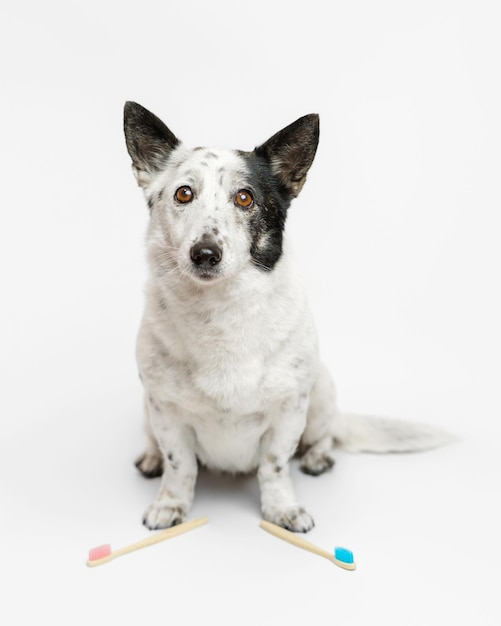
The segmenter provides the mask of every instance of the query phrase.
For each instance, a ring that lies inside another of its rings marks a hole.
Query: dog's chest
[[[304,354],[314,355],[315,340],[307,316],[303,313],[298,314],[299,302],[295,302],[297,308],[282,305],[273,298],[271,303],[266,305],[264,314],[260,304],[243,298],[236,307],[220,306],[212,308],[181,305],[178,309],[172,301],[162,310],[155,305],[157,298],[150,298],[138,341],[138,363],[145,385],[157,401],[177,405],[181,410],[202,415],[213,414],[219,416],[226,413],[242,416],[251,415],[264,410],[272,403],[284,399],[295,391],[308,368]],[[298,368],[299,355],[304,365]]]
[[[231,316],[221,316],[216,320],[198,319],[193,315],[185,315],[182,319],[171,319],[168,325],[156,336],[158,356],[150,360],[148,369],[155,368],[154,377],[157,383],[156,393],[190,412],[198,414],[214,413],[218,415],[231,414],[248,415],[259,411],[264,403],[264,389],[263,378],[270,373],[267,364],[267,351],[263,349],[263,338],[254,321],[247,321],[245,313],[238,319]],[[155,346],[151,346],[150,355],[155,352]],[[274,382],[268,378],[266,387]]]
[[[232,326],[227,319],[225,328],[215,324],[205,324],[204,327],[192,324],[184,318],[181,331],[171,324],[169,330],[158,345],[156,356],[152,360],[151,355],[155,353],[155,347],[150,344],[148,364],[144,363],[141,369],[154,398],[166,412],[167,419],[180,419],[192,428],[196,435],[196,453],[201,462],[209,467],[231,472],[249,472],[256,467],[258,460],[259,441],[272,422],[270,410],[280,382],[274,366],[270,366],[255,334],[251,332],[249,326],[241,325]]]
[[[174,289],[168,293],[153,286],[148,291],[147,306],[138,341],[138,364],[145,388],[167,420],[180,420],[192,428],[196,435],[197,455],[207,466],[230,471],[251,471],[256,465],[261,437],[274,423],[280,407],[285,401],[309,392],[313,383],[317,357],[315,332],[302,292],[287,284],[286,277],[263,275],[261,289],[241,288],[234,295],[219,291],[204,292],[204,299],[191,300],[185,292],[182,298],[177,298]]]

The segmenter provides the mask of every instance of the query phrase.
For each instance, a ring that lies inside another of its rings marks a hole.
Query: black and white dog
[[[319,361],[316,331],[299,272],[285,240],[284,229],[289,205],[301,190],[316,152],[319,136],[319,117],[313,113],[299,119],[250,152],[186,147],[155,115],[136,103],[127,102],[123,113],[126,142],[137,183],[142,187],[151,214],[146,241],[150,274],[147,288],[146,307],[137,342],[137,360],[144,389],[149,447],[136,465],[146,477],[162,476],[158,496],[144,514],[144,525],[153,530],[184,522],[193,501],[198,462],[210,469],[234,473],[258,472],[263,518],[293,531],[307,532],[314,526],[313,518],[296,499],[289,472],[290,459],[299,452],[302,471],[318,476],[333,466],[335,444],[354,451],[414,451],[444,444],[448,435],[430,427],[396,421],[342,414],[337,410],[334,387],[327,370]]]

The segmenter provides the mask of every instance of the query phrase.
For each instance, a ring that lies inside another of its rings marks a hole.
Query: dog
[[[152,531],[185,522],[192,503],[199,464],[211,470],[233,473],[257,473],[263,518],[293,532],[307,532],[315,525],[312,517],[296,499],[290,473],[290,461],[299,454],[301,471],[317,476],[333,467],[335,445],[353,451],[390,452],[424,450],[444,444],[448,436],[434,427],[395,420],[344,414],[337,409],[334,384],[325,365],[320,362],[317,336],[300,271],[286,241],[285,224],[290,203],[301,191],[316,153],[319,139],[319,116],[313,113],[300,118],[251,151],[186,147],[157,116],[135,102],[124,104],[124,130],[136,182],[142,188],[150,213],[146,242],[149,273],[144,314],[137,338],[137,363],[143,387],[148,447],[135,464],[144,477],[162,477],[157,497],[144,514],[143,523]]]

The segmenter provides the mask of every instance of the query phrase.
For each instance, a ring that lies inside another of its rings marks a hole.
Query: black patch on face
[[[254,194],[255,205],[249,213],[249,226],[252,240],[250,252],[256,266],[263,270],[272,270],[282,254],[283,235],[288,209],[293,198],[297,197],[306,179],[307,173],[314,159],[319,139],[319,117],[314,113],[300,118],[274,135],[251,153],[239,152],[240,156],[245,160],[248,169],[249,183]]]
[[[282,255],[283,233],[285,226],[288,208],[293,197],[289,190],[283,185],[273,173],[269,161],[255,151],[251,153],[245,152],[238,153],[244,160],[248,170],[248,179],[254,195],[255,207],[249,214],[249,230],[251,237],[250,254],[257,267],[264,271],[271,271]]]

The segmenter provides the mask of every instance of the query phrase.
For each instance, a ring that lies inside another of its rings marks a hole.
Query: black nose
[[[191,260],[196,266],[210,268],[208,267],[213,267],[221,261],[222,257],[222,250],[215,240],[208,237],[204,237],[192,247],[190,251]]]

